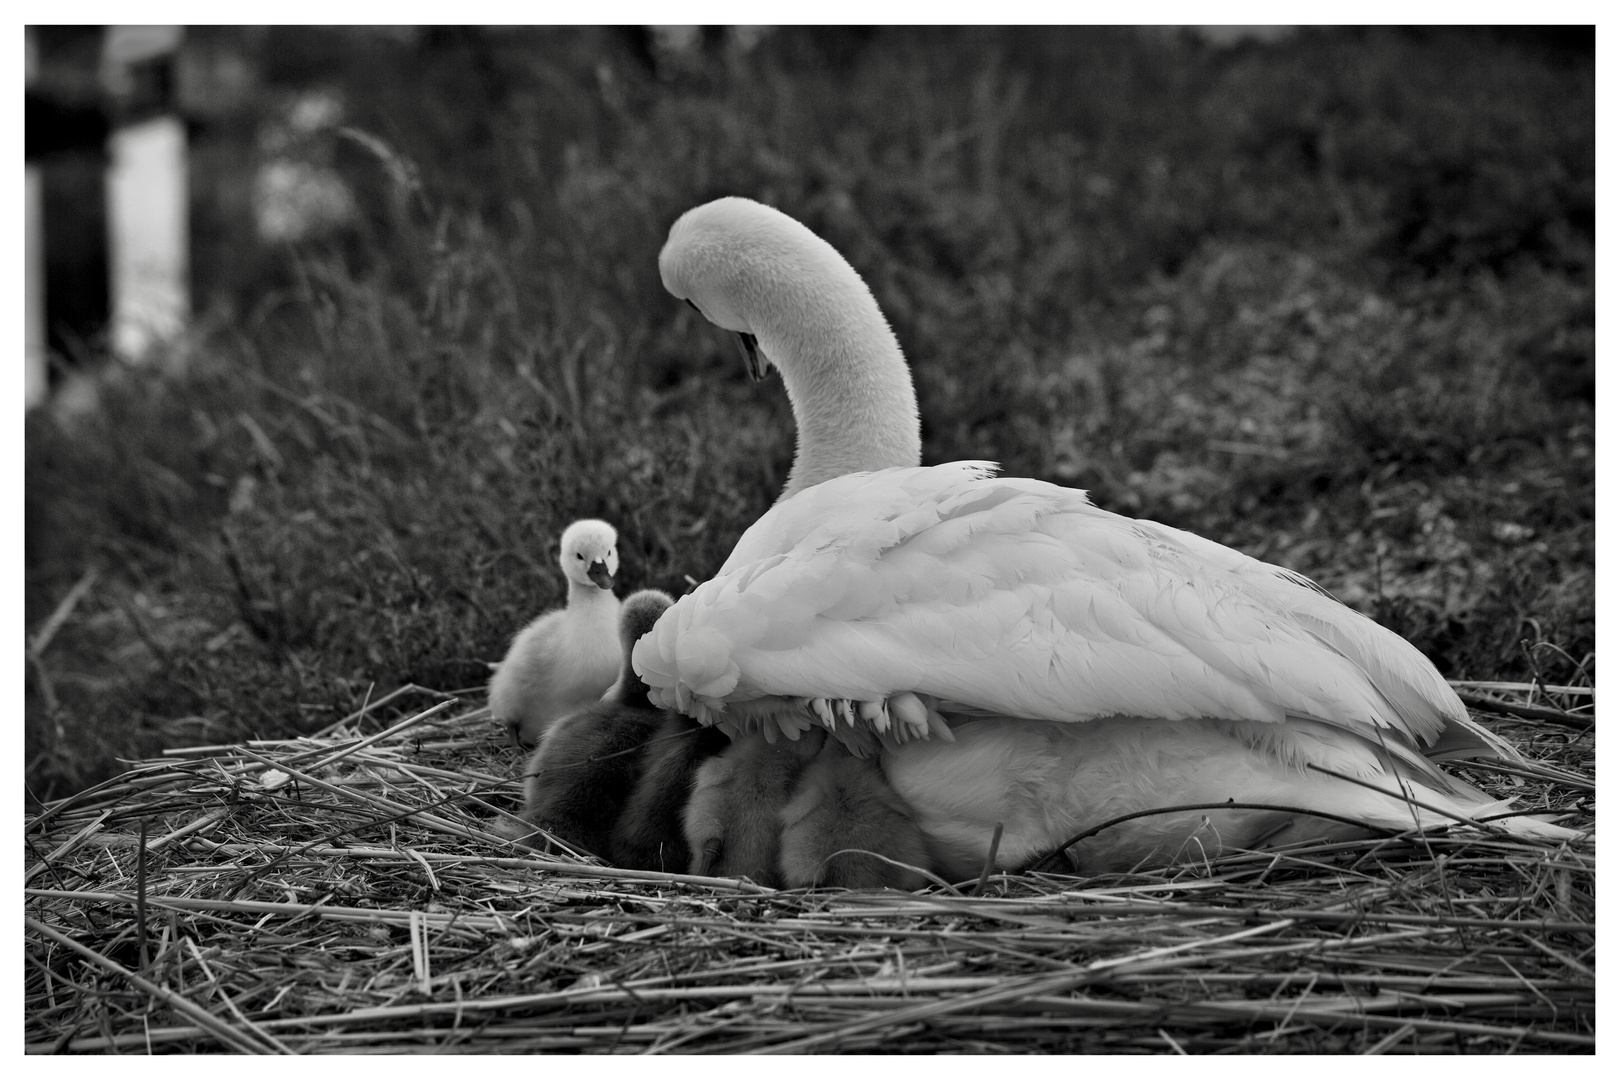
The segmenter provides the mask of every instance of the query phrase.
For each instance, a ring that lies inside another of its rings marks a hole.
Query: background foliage
[[[313,89],[340,102],[344,126],[303,132],[299,149],[344,177],[361,212],[350,224],[300,243],[262,244],[228,213],[199,211],[198,289],[210,300],[173,371],[102,374],[93,406],[32,412],[26,430],[26,623],[33,635],[88,569],[97,577],[28,673],[26,738],[30,797],[60,797],[159,747],[316,729],[401,684],[479,688],[517,626],[562,598],[554,541],[570,519],[602,515],[621,529],[622,591],[705,579],[777,492],[792,456],[791,416],[778,386],[750,386],[728,341],[660,289],[655,255],[680,211],[720,194],[746,194],[794,214],[842,251],[870,282],[912,362],[924,419],[925,461],[988,456],[1015,473],[1088,488],[1099,505],[1193,530],[1302,572],[1416,642],[1449,677],[1585,680],[1594,639],[1594,94],[1591,32],[1339,29],[1222,49],[1177,33],[1106,29],[781,29],[746,51],[716,34],[691,54],[654,53],[636,32],[585,28],[422,32],[217,28],[191,38],[252,68],[252,105],[217,122],[211,160],[228,209],[231,176]]]

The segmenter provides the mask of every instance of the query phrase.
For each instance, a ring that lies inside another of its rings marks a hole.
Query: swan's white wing
[[[768,696],[879,699],[910,691],[980,711],[1034,719],[1081,721],[1116,715],[1169,719],[1212,718],[1278,722],[1305,716],[1391,743],[1401,752],[1434,742],[1447,726],[1469,723],[1460,701],[1416,648],[1293,574],[1189,533],[1099,510],[1079,491],[1031,480],[992,478],[985,462],[847,475],[807,490],[773,508],[746,533],[718,575],[678,601],[634,648],[634,668],[668,705],[693,713]]]

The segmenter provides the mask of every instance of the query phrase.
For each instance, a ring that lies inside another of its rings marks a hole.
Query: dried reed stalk
[[[746,882],[609,868],[558,843],[550,854],[515,848],[488,829],[489,818],[519,804],[518,762],[482,709],[451,714],[448,701],[404,718],[390,712],[391,695],[313,737],[170,752],[86,793],[52,804],[25,822],[25,1039],[29,1052],[397,1053],[405,1051],[662,1053],[927,1051],[1148,1052],[1591,1052],[1595,1045],[1595,854],[1589,841],[1554,847],[1479,833],[1393,836],[1250,853],[1153,873],[1084,880],[1058,873],[994,874],[913,894],[773,891]],[[1587,828],[1593,823],[1592,734],[1507,720],[1497,726],[1541,761],[1524,769],[1472,769],[1471,781]]]

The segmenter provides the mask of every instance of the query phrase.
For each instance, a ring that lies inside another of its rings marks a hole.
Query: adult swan
[[[690,210],[673,225],[658,262],[665,287],[716,324],[741,335],[754,376],[779,368],[799,427],[795,464],[781,500],[746,532],[717,576],[678,601],[633,648],[633,667],[665,705],[732,732],[796,735],[821,725],[858,753],[873,754],[938,851],[939,870],[963,878],[980,869],[996,823],[1005,826],[996,865],[1013,869],[1089,827],[1140,810],[1228,801],[1312,810],[1200,809],[1145,816],[1105,830],[1067,851],[1072,865],[1088,871],[1127,868],[1263,845],[1361,833],[1364,827],[1403,829],[1499,815],[1507,807],[1439,769],[1434,761],[1467,755],[1517,759],[1515,751],[1473,722],[1437,670],[1410,643],[1336,601],[1302,576],[1184,531],[1099,510],[1081,491],[1029,479],[998,478],[984,461],[920,467],[915,396],[901,351],[865,283],[832,247],[787,215],[749,200],[728,197]],[[1575,834],[1529,817],[1505,817],[1488,826],[1552,838]]]

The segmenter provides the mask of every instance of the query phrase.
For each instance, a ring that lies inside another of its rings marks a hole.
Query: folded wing
[[[1507,749],[1469,720],[1460,701],[1429,662],[1407,641],[1341,604],[1301,576],[1183,531],[1102,511],[1081,492],[1033,480],[996,478],[988,462],[962,462],[843,476],[809,489],[776,506],[749,529],[717,576],[677,602],[633,650],[636,669],[666,705],[692,714],[766,697],[874,700],[909,692],[937,698],[939,711],[1073,722],[1116,716],[1175,720],[1203,718],[1277,723],[1296,718],[1350,731],[1410,760],[1436,742],[1497,755]],[[1314,756],[1280,727],[1275,749],[1304,761]]]

